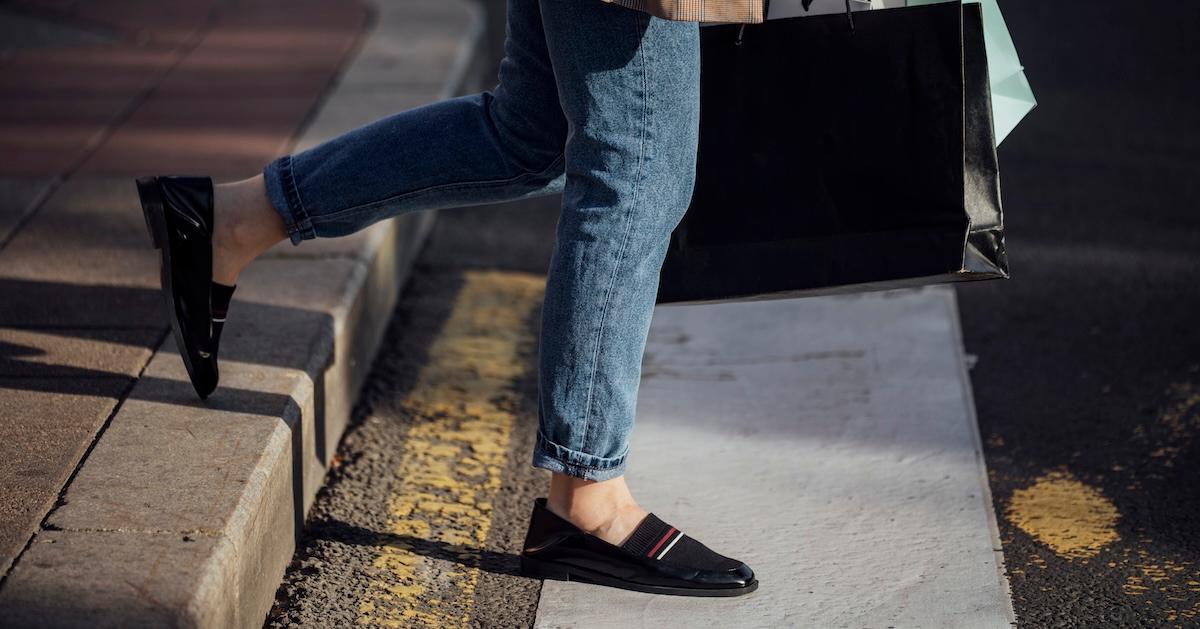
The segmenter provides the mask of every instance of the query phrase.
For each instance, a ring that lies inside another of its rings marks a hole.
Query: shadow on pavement
[[[507,576],[519,576],[519,555],[451,544],[412,536],[377,531],[336,520],[324,519],[308,522],[307,538],[335,542],[348,545],[377,547],[394,546],[429,558],[455,563],[467,568],[477,568],[496,575]]]

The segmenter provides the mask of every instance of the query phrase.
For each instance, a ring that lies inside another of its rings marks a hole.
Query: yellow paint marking
[[[1057,471],[1041,477],[1031,486],[1014,492],[1005,513],[1009,521],[1031,536],[1050,547],[1056,554],[1069,559],[1084,559],[1094,556],[1106,545],[1120,538],[1114,527],[1120,514],[1111,501],[1097,490],[1079,481],[1066,472]]]
[[[469,272],[441,331],[429,349],[429,363],[424,365],[403,405],[417,419],[408,436],[393,495],[388,499],[389,531],[394,537],[374,560],[375,576],[358,605],[358,625],[391,627],[465,627],[470,620],[480,554],[488,535],[494,497],[499,489],[518,399],[515,387],[528,368],[528,357],[535,342],[527,320],[541,301],[545,278],[526,274],[502,272]]]
[[[1146,550],[1138,550],[1139,561],[1134,567],[1136,572],[1128,575],[1122,587],[1123,592],[1129,597],[1158,596],[1145,600],[1155,611],[1165,616],[1170,623],[1184,619],[1190,624],[1200,617],[1200,603],[1195,595],[1200,594],[1200,582],[1194,579],[1199,574],[1189,562],[1178,562],[1168,559],[1155,560]]]

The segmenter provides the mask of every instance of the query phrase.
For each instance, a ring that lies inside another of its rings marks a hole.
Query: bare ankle
[[[631,495],[622,477],[608,481],[597,482],[585,481],[563,475],[555,475],[552,481],[547,506],[550,511],[567,520],[582,530],[614,544],[623,542],[647,513]]]
[[[281,219],[271,206],[266,196],[260,175],[246,180],[218,185],[214,188],[215,208],[213,243],[213,264],[214,282],[233,285],[242,269],[261,254],[286,236]]]
[[[242,269],[248,262],[240,250],[237,237],[236,216],[231,213],[218,213],[215,218],[212,243],[213,269],[213,280],[218,283],[228,285],[234,285]]]

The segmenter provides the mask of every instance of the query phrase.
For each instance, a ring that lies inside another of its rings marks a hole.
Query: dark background
[[[1200,626],[1200,511],[1195,433],[1200,426],[1200,181],[1200,42],[1200,2],[1147,2],[1004,2],[1000,3],[1040,105],[999,148],[1012,279],[958,287],[967,351],[979,355],[971,376],[1017,613],[1023,626]],[[1099,490],[1117,506],[1119,540],[1088,560],[1062,558],[1011,524],[1002,514],[1013,492],[1057,470]]]

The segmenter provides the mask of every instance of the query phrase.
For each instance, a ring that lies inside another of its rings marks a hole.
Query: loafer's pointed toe
[[[743,563],[731,573],[731,582],[741,585],[743,585],[756,580],[753,570],[746,564]]]
[[[744,563],[739,562],[735,567],[721,570],[698,570],[691,580],[714,587],[745,588],[756,582],[753,570]]]

